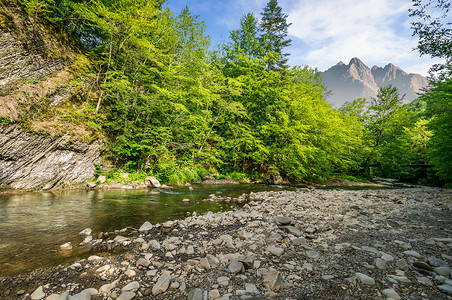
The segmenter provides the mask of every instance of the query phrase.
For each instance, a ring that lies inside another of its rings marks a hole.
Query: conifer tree
[[[261,12],[262,17],[260,27],[262,34],[261,39],[265,41],[266,44],[265,49],[268,53],[272,53],[274,57],[267,63],[269,70],[283,70],[287,69],[288,53],[283,53],[283,48],[291,45],[291,40],[287,39],[288,27],[292,24],[287,22],[288,15],[282,13],[282,9],[278,4],[277,0],[270,0],[262,13]]]

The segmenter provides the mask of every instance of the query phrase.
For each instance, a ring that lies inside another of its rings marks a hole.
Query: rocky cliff
[[[428,80],[424,77],[418,74],[409,74],[392,64],[388,64],[384,68],[375,66],[370,68],[357,58],[352,58],[348,65],[341,62],[320,74],[324,84],[331,93],[328,97],[327,100],[333,103],[337,108],[346,102],[359,98],[365,98],[369,100],[377,95],[379,88],[391,85],[397,87],[400,95],[405,95],[405,103],[409,103],[418,97],[418,93],[428,86]]]
[[[0,0],[0,187],[20,189],[48,189],[81,183],[94,176],[94,162],[99,161],[101,142],[95,141],[96,137],[84,126],[82,118],[78,117],[77,110],[84,109],[84,103],[77,98],[77,93],[84,88],[75,84],[77,77],[72,71],[80,55],[76,54],[70,42],[54,28],[27,14],[16,0]],[[89,141],[84,143],[79,140]]]
[[[88,144],[73,140],[68,136],[54,136],[30,134],[23,131],[16,123],[12,125],[0,126],[0,186],[17,189],[49,189],[57,187],[65,187],[80,184],[93,177],[95,169],[94,163],[99,163],[100,151],[103,143],[96,141]]]

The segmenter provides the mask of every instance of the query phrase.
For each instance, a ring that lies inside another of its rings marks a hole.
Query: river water
[[[274,190],[286,190],[291,188],[277,186],[255,185],[204,185],[194,186],[194,191],[189,191],[187,186],[168,190],[134,190],[86,191],[82,190],[74,191],[47,192],[15,194],[0,194],[0,276],[19,274],[33,269],[71,262],[91,254],[82,250],[78,245],[84,239],[77,234],[85,228],[92,228],[95,239],[99,232],[105,232],[117,230],[127,227],[139,228],[146,220],[153,224],[162,223],[168,220],[180,219],[196,211],[199,215],[208,211],[216,212],[222,210],[228,210],[240,204],[233,202],[220,202],[202,201],[213,193],[220,192],[223,196],[236,197],[244,193]],[[75,249],[69,257],[59,251],[59,245],[71,241]],[[181,201],[186,198],[190,199],[189,203]]]

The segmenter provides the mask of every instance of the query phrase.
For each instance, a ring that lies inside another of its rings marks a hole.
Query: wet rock
[[[153,295],[157,295],[166,292],[168,288],[171,281],[171,276],[167,275],[168,274],[164,274],[159,277],[157,282],[152,289],[152,290]]]
[[[79,235],[84,236],[90,236],[92,234],[92,230],[91,228],[87,228],[83,230],[79,233]]]
[[[153,226],[150,222],[146,221],[141,225],[141,226],[138,231],[141,232],[146,232],[152,229],[153,227]]]
[[[73,247],[71,243],[72,242],[70,242],[60,245],[60,249],[63,250],[68,251],[73,249]]]
[[[268,271],[266,276],[265,277],[263,282],[264,286],[273,290],[278,290],[287,287],[287,284],[281,275],[279,271],[272,269]]]
[[[375,280],[371,277],[362,273],[356,272],[355,275],[362,283],[369,285],[375,285]]]
[[[44,292],[43,291],[43,286],[39,286],[30,296],[31,299],[33,300],[37,300],[42,299],[46,296]]]

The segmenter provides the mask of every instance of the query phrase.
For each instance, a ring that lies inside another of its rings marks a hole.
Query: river
[[[109,232],[128,227],[138,228],[146,221],[156,224],[170,220],[183,218],[195,211],[199,214],[209,211],[216,212],[222,210],[228,210],[240,204],[236,202],[230,202],[222,201],[218,202],[204,201],[213,193],[220,193],[224,196],[237,197],[245,193],[262,191],[291,189],[283,186],[249,185],[195,185],[192,192],[185,186],[168,190],[88,190],[22,193],[18,194],[0,194],[0,276],[19,274],[33,269],[71,262],[91,254],[77,245],[84,239],[77,234],[85,228],[92,228],[95,239],[100,232]],[[75,246],[73,252],[68,256],[59,251],[59,245],[70,241]],[[183,202],[182,199],[190,199],[190,202]]]

